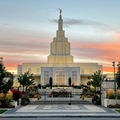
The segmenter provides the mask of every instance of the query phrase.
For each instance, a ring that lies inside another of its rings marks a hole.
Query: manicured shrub
[[[72,93],[65,90],[66,89],[62,89],[59,91],[52,91],[49,95],[49,97],[72,97]]]
[[[8,107],[10,102],[13,98],[13,93],[9,90],[7,94],[0,93],[0,99],[1,107],[3,108],[7,108]]]
[[[46,89],[46,85],[44,85],[43,84],[42,89]]]
[[[110,104],[106,107],[111,108],[120,108],[120,104],[118,104],[112,105]]]
[[[92,103],[96,105],[100,105],[101,103],[100,97],[97,95],[95,95],[92,99]]]
[[[23,99],[22,97],[21,104],[22,105],[26,105],[30,103],[30,102],[29,98],[25,97]]]
[[[107,97],[110,99],[114,99],[115,97],[115,91],[112,89],[108,89],[107,93]]]
[[[117,99],[120,99],[120,89],[118,89],[117,92]]]
[[[12,100],[13,96],[13,93],[9,90],[7,94],[0,93],[0,100],[4,100],[2,99],[7,100]]]

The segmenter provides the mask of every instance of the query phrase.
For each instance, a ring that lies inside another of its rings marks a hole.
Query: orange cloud
[[[18,64],[22,64],[24,62],[43,62],[46,60],[47,63],[47,56],[49,55],[50,43],[53,40],[50,38],[44,37],[34,37],[22,36],[17,37],[17,36],[13,39],[16,39],[16,41],[12,40],[6,41],[1,41],[0,53],[4,58],[4,62],[7,70],[13,71],[17,70],[17,66]],[[112,61],[116,61],[116,62],[120,61],[120,33],[116,33],[115,35],[114,33],[113,40],[108,41],[108,40],[104,42],[93,42],[85,40],[83,41],[72,41],[71,43],[72,49],[71,47],[72,54],[73,56],[77,56],[77,58],[83,58],[87,60],[87,59],[91,59],[92,62],[93,58],[95,62],[101,61],[101,63],[99,63],[103,65],[103,71],[106,72],[112,72]],[[51,41],[49,40],[51,39]]]

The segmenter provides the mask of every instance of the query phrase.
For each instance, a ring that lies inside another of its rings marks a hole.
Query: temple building
[[[94,72],[100,70],[102,71],[102,65],[100,65],[97,63],[74,63],[74,59],[72,55],[71,54],[71,45],[66,36],[65,38],[65,32],[63,29],[63,25],[62,12],[60,9],[60,13],[58,21],[58,29],[56,32],[56,37],[53,38],[53,42],[50,45],[50,54],[47,58],[47,63],[23,63],[22,65],[18,65],[18,75],[20,74],[28,71],[35,76],[35,84],[47,85],[51,76],[53,83],[53,85],[69,85],[69,80],[71,77],[71,84],[76,85],[85,84],[88,80],[88,76],[90,76]]]

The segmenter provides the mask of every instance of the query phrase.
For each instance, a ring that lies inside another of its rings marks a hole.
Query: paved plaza
[[[93,104],[89,105],[71,105],[63,104],[65,105],[61,104],[63,105],[28,105],[15,108],[11,109],[10,109],[6,112],[5,113],[0,115],[0,117],[22,117],[20,116],[25,117],[38,117],[55,116],[63,116],[61,117],[70,116],[99,116],[120,116],[120,114],[111,109],[106,108],[101,106],[91,105]]]
[[[94,116],[105,116],[112,117],[116,116],[120,117],[120,114],[115,111],[116,110],[111,109],[101,106],[93,105],[92,103],[83,101],[84,100],[79,99],[79,96],[75,95],[71,98],[61,98],[59,96],[59,100],[58,98],[50,98],[46,96],[42,96],[42,98],[38,101],[31,102],[31,104],[17,107],[15,108],[10,109],[6,112],[5,113],[0,115],[0,117],[33,117],[52,117],[50,116],[57,117],[64,117],[69,116],[76,117],[81,116],[79,117],[85,116],[83,117]],[[54,104],[56,101],[60,103],[58,104]],[[45,102],[41,103],[41,101],[43,101],[46,100]],[[70,100],[71,99],[71,103],[69,106]],[[49,101],[53,100],[52,101],[52,102]]]
[[[39,112],[40,113],[51,113],[55,112],[55,113],[59,112],[60,113],[65,113],[63,112],[67,113],[70,112],[74,113],[72,112],[76,113],[80,112],[84,113],[85,112],[99,112],[97,113],[103,112],[107,112],[107,110],[101,108],[93,105],[27,105],[29,106],[25,106],[15,111],[17,113],[26,113],[24,112],[28,113],[30,112],[35,113]],[[112,110],[111,112],[113,112]]]

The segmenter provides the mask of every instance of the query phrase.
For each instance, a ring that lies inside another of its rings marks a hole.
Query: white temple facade
[[[50,77],[51,77],[53,81],[53,85],[69,85],[69,78],[71,78],[71,84],[76,85],[85,84],[88,80],[88,76],[90,76],[94,72],[100,70],[102,71],[102,65],[100,65],[97,63],[74,63],[73,57],[71,54],[71,46],[69,42],[67,37],[65,37],[65,32],[63,29],[62,11],[60,9],[60,13],[58,21],[58,29],[56,32],[56,37],[53,38],[53,41],[50,46],[50,54],[47,58],[47,63],[23,63],[23,64],[18,66],[18,74],[20,74],[28,71],[35,76],[35,83],[38,84],[45,85],[49,84],[49,81]]]

